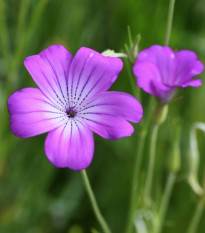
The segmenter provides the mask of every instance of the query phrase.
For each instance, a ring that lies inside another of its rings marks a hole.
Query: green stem
[[[203,212],[204,208],[205,197],[203,196],[202,196],[199,201],[196,207],[195,211],[193,215],[193,217],[189,226],[187,233],[195,233],[197,232],[197,228]]]
[[[133,230],[133,217],[136,206],[135,201],[136,203],[136,192],[138,184],[138,179],[141,165],[142,159],[142,154],[144,147],[144,145],[146,134],[147,133],[143,132],[140,134],[139,143],[137,148],[137,152],[135,156],[136,160],[135,162],[135,166],[133,174],[132,187],[130,199],[130,207],[128,215],[128,221],[127,225],[126,230],[127,233],[131,233]]]
[[[160,233],[162,229],[162,225],[164,221],[167,211],[170,199],[171,194],[173,189],[176,178],[176,173],[174,172],[170,172],[168,178],[165,189],[162,199],[159,213],[160,220],[159,222],[159,226],[157,232],[158,233]]]
[[[142,124],[141,131],[139,134],[139,142],[137,146],[137,150],[135,155],[135,159],[133,175],[132,182],[130,199],[128,216],[127,220],[126,233],[130,233],[133,232],[133,218],[134,212],[136,209],[136,197],[140,172],[144,147],[146,137],[151,117],[153,103],[153,99],[151,96],[150,98],[148,107],[145,121],[140,124]]]
[[[134,78],[131,72],[130,64],[129,63],[127,59],[126,58],[125,63],[127,70],[130,83],[132,88],[133,94],[138,100],[139,102],[140,100],[140,88],[138,88],[134,80]]]
[[[133,47],[133,43],[131,31],[129,24],[127,27],[128,33],[129,44],[130,48]]]
[[[156,230],[157,233],[160,233],[162,229],[163,224],[167,211],[171,194],[172,192],[176,177],[176,172],[170,172],[168,178],[165,189],[162,199],[160,208],[159,213],[160,220]],[[150,151],[150,158],[149,167],[146,185],[145,190],[145,200],[150,200],[150,194],[152,181],[154,162],[156,146],[156,141],[157,133],[159,125],[158,125],[153,126],[157,128],[153,129]],[[169,44],[172,26],[174,10],[175,2],[175,0],[170,0],[169,3],[166,32],[164,44],[167,45]]]
[[[5,5],[5,1],[1,1],[0,4],[0,47],[2,55],[4,59],[3,61],[5,62],[6,72],[10,72],[9,71],[10,55],[9,36],[8,28],[6,22],[6,16],[5,10],[6,12]]]
[[[167,24],[166,31],[165,40],[164,44],[167,45],[169,44],[170,37],[172,25],[173,20],[174,8],[175,4],[175,0],[170,0],[169,4],[168,15]]]
[[[153,176],[154,166],[156,150],[156,145],[157,137],[159,126],[159,124],[154,124],[152,131],[151,138],[150,150],[149,161],[148,168],[148,172],[145,184],[145,201],[149,203],[151,199],[151,192]]]
[[[108,226],[104,218],[103,217],[101,212],[99,208],[95,197],[92,189],[87,175],[86,170],[82,170],[82,172],[81,172],[85,187],[89,196],[92,206],[93,209],[96,217],[104,232],[105,233],[111,233],[111,231]]]

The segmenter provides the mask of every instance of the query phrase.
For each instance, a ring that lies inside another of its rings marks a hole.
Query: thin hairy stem
[[[164,220],[165,219],[168,208],[169,203],[171,195],[174,185],[176,178],[176,173],[174,172],[170,172],[168,178],[163,196],[161,202],[161,204],[159,214],[160,219],[159,224],[159,225],[158,229],[156,233],[160,233],[162,229]]]
[[[165,40],[164,44],[167,45],[169,44],[170,36],[172,27],[173,17],[174,12],[175,0],[170,0],[169,4],[168,15],[167,24],[166,31]]]
[[[200,220],[201,219],[204,208],[205,197],[203,195],[199,200],[196,207],[195,212],[194,211],[193,216],[191,222],[190,221],[189,227],[187,233],[196,233],[197,231],[197,230]]]
[[[137,148],[135,156],[134,169],[133,173],[131,190],[130,197],[129,209],[127,223],[126,229],[126,233],[131,233],[133,230],[133,219],[134,213],[137,207],[136,203],[137,201],[137,194],[138,184],[140,173],[142,161],[143,152],[144,148],[145,141],[147,134],[148,129],[151,117],[153,103],[153,99],[154,98],[150,97],[149,103],[145,120],[141,123],[142,125],[141,130],[139,134],[139,141],[137,145]]]
[[[135,82],[136,78],[134,78],[133,74],[131,72],[131,68],[129,63],[127,59],[125,61],[126,69],[127,67],[128,76],[131,86],[133,94],[138,100],[139,102],[141,98],[140,95],[140,88],[138,87],[137,86]]]
[[[149,156],[148,171],[146,180],[145,185],[145,198],[146,202],[149,202],[151,199],[151,192],[153,176],[155,160],[156,150],[156,145],[157,137],[159,126],[159,124],[154,124],[151,135],[151,139],[150,150]]]
[[[94,213],[98,221],[102,228],[104,233],[111,233],[111,231],[108,226],[99,208],[94,194],[92,189],[87,175],[86,170],[82,170],[81,174],[82,174],[83,181],[89,197],[91,202]]]

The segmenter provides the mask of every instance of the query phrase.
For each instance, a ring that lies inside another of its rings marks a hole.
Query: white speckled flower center
[[[73,110],[72,109],[68,109],[66,112],[67,116],[70,118],[74,118],[76,114],[77,113]]]

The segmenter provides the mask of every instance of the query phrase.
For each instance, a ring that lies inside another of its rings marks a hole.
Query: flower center
[[[74,117],[76,114],[76,112],[71,109],[70,109],[66,111],[67,116],[70,118],[74,118]]]

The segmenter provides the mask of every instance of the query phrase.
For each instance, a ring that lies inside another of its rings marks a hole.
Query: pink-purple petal
[[[160,98],[165,94],[163,93],[170,90],[170,88],[168,86],[164,85],[161,81],[160,72],[157,66],[154,64],[150,62],[144,61],[146,62],[142,62],[136,63],[136,64],[133,69],[133,72],[137,78],[137,85],[145,91],[152,95],[154,95]]]
[[[79,122],[75,121],[71,121],[67,124],[48,133],[45,143],[45,152],[47,156],[50,161],[54,166],[63,168],[67,167],[73,170],[82,170],[87,168],[90,164],[92,160],[94,152],[94,142],[93,135],[90,129],[86,126]]]
[[[203,63],[198,60],[196,55],[194,52],[187,50],[181,50],[176,53],[176,63],[178,64],[176,68],[176,75],[175,84],[178,85],[182,85],[188,81],[192,79],[191,78],[203,72],[204,67]]]
[[[133,134],[134,130],[133,126],[125,120],[121,118],[107,114],[102,114],[104,113],[99,114],[93,113],[88,113],[83,116],[83,119],[88,125],[92,131],[104,138],[112,140],[119,139],[119,138],[131,136]]]
[[[172,59],[175,55],[174,52],[171,48],[167,46],[154,45],[148,48],[143,50],[139,53],[137,58],[138,62],[147,61],[148,61],[160,66],[160,63],[163,67],[164,66],[162,62],[166,62],[165,63],[169,62],[170,56]]]
[[[172,49],[167,46],[161,47],[163,46],[156,45],[151,46],[151,47],[140,52],[137,58],[137,62],[150,62],[158,67],[159,71],[158,81],[162,82],[167,85],[171,85],[175,77],[174,76],[174,71],[176,66],[175,61],[175,54]]]
[[[72,55],[61,45],[53,45],[44,50],[37,55],[30,56],[25,59],[24,63],[26,67],[33,79],[45,95],[59,106],[61,107],[65,106],[68,102],[67,91],[67,85],[66,81],[72,59]]]
[[[196,87],[198,87],[202,85],[202,80],[200,79],[192,79],[194,80],[190,80],[186,82],[181,85],[182,88],[185,88],[189,86]]]
[[[35,88],[24,88],[12,94],[8,100],[8,110],[11,115],[10,120],[11,124],[9,125],[11,130],[16,136],[25,138],[30,137],[44,133],[54,129],[62,125],[64,118],[59,109],[52,105],[39,89]]]
[[[204,68],[203,64],[198,60],[196,55],[194,52],[187,50],[183,50],[175,52],[167,46],[154,45],[144,50],[139,53],[135,64],[133,70],[134,73],[137,78],[137,84],[143,89],[150,94],[155,96],[161,98],[163,103],[169,102],[173,97],[176,93],[179,87],[185,88],[189,86],[197,87],[201,85],[201,81],[199,79],[193,80],[192,78],[196,75],[200,74]]]
[[[85,103],[85,109],[80,113],[83,114],[89,113],[93,112],[97,114],[105,114],[123,118],[124,119],[132,122],[137,123],[141,120],[143,114],[143,110],[141,105],[137,99],[130,95],[126,93],[110,91],[111,92],[104,92],[100,93],[87,103]]]
[[[122,68],[123,64],[119,58],[110,57],[106,57],[99,53],[93,50],[88,48],[83,47],[78,50],[72,62],[69,73],[68,80],[69,99],[70,99],[72,104],[76,105],[82,102],[86,99],[94,96],[100,92],[108,90],[114,82]]]

